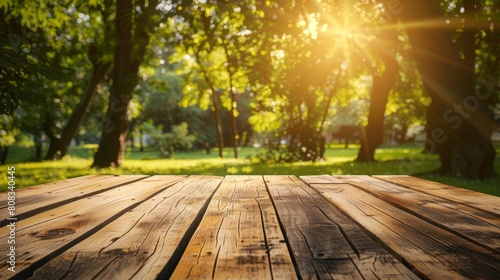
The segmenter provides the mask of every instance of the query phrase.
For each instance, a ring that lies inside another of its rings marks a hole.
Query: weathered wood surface
[[[453,232],[453,234],[461,236],[484,247],[493,249],[500,253],[500,225],[498,216],[460,203],[452,200],[434,196],[427,193],[393,184],[368,176],[343,176],[338,178],[391,204],[446,230]]]
[[[486,275],[492,279],[500,274],[500,256],[494,247],[482,246],[458,235],[454,231],[443,226],[437,226],[435,222],[431,223],[405,210],[392,205],[394,199],[384,198],[389,201],[384,201],[383,192],[373,191],[375,184],[362,183],[375,180],[364,177],[336,177],[346,182],[354,184],[358,187],[347,184],[312,184],[312,187],[318,191],[340,209],[373,235],[379,242],[384,244],[411,267],[419,274],[434,279],[480,279]],[[409,204],[409,208],[415,208],[414,203],[420,204],[420,200],[407,200],[399,204],[400,208]],[[403,198],[408,191],[399,189],[398,197]],[[490,225],[493,231],[499,224],[497,219],[497,223]],[[466,227],[465,221],[457,227]],[[476,232],[480,234],[480,227]],[[471,231],[474,230],[471,224]]]
[[[165,176],[155,176],[141,181],[126,185],[57,207],[25,219],[19,220],[16,224],[16,248],[19,253],[16,259],[16,273],[20,278],[24,278],[45,263],[47,259],[59,254],[86,238],[107,224],[176,182],[180,181],[183,177]],[[0,232],[1,239],[5,241],[9,232],[8,227],[1,227]],[[0,269],[0,279],[6,279],[12,273],[6,269]]]
[[[125,279],[129,277],[151,279],[158,277],[164,270],[167,263],[182,244],[186,242],[184,233],[192,231],[191,225],[201,218],[207,202],[223,178],[217,177],[210,177],[194,176],[175,184],[157,194],[135,208],[127,212],[88,238],[74,246],[43,266],[35,272],[33,279],[48,278],[58,279],[64,277],[68,277],[72,279]]]
[[[118,176],[105,175],[101,176],[85,176],[52,183],[44,184],[22,189],[16,191],[16,210],[18,219],[23,219],[43,211],[80,199],[117,187],[121,185],[141,180],[148,177],[143,175],[130,175]],[[0,211],[4,211],[7,205],[5,192],[0,197]],[[0,221],[0,226],[7,224],[7,220]]]
[[[441,183],[429,181],[409,176],[402,175],[398,176],[392,176],[387,175],[383,176],[373,176],[383,180],[431,194],[432,195],[455,201],[478,209],[482,211],[487,211],[500,217],[500,199],[497,197],[464,189],[442,184]]]
[[[281,176],[264,176],[267,184],[292,251],[301,275],[302,279],[314,279],[318,277],[322,279],[352,278],[359,279],[416,278],[410,270],[405,267],[365,234],[362,229],[351,221],[317,193],[295,177]],[[317,178],[306,178],[313,182],[324,181]]]
[[[270,279],[274,277],[281,279],[295,279],[296,275],[281,232],[274,212],[271,207],[271,202],[264,183],[261,176],[227,176],[212,200],[205,215],[174,272],[171,279],[205,279],[209,278],[222,279],[240,278],[249,279]]]
[[[87,176],[16,190],[16,273],[9,272],[5,257],[8,249],[7,239],[10,232],[6,216],[1,215],[0,252],[4,257],[0,265],[0,279],[319,279],[498,279],[500,272],[500,198],[477,193],[407,176],[305,176],[298,178],[294,176],[133,176]],[[7,195],[0,192],[0,210],[6,213]]]

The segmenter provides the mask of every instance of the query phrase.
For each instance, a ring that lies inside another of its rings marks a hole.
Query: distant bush
[[[256,164],[268,164],[283,163],[287,163],[294,162],[299,160],[298,156],[291,152],[285,147],[278,147],[280,148],[271,149],[267,148],[261,149],[257,154],[251,155],[249,159],[250,159],[251,163]]]
[[[156,126],[150,121],[141,124],[145,134],[149,135],[148,145],[152,147],[156,147],[159,151],[161,157],[166,158],[173,158],[175,150],[188,150],[193,148],[193,145],[196,140],[196,137],[188,133],[188,124],[184,122],[178,125],[173,125],[170,131],[166,133],[163,132],[163,126]]]

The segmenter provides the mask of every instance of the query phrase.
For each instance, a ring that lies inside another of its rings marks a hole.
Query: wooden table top
[[[0,279],[237,279],[394,279],[500,279],[500,197],[491,196],[407,176],[257,176],[195,176],[91,175],[16,190],[15,216],[5,219],[8,202],[8,193],[0,193],[2,217],[0,232]],[[13,250],[15,263],[9,263]]]

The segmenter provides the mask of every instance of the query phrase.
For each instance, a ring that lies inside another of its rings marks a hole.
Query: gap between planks
[[[419,192],[413,189],[391,183],[368,176],[343,176],[338,178],[387,202],[392,205],[412,214],[426,221],[453,233],[497,253],[500,253],[500,219],[494,215],[487,211],[482,211],[464,204],[437,196],[424,192]]]
[[[145,175],[125,175],[119,176],[103,175],[101,176],[87,176],[70,179],[53,183],[48,183],[27,188],[16,191],[16,213],[15,218],[22,220],[34,215],[63,205],[81,199],[121,186],[125,184],[129,184],[149,177]],[[6,219],[0,222],[0,226],[4,226],[10,222]],[[7,205],[7,203],[0,201],[1,205]]]
[[[172,279],[199,278],[212,278],[219,279],[232,278],[255,279],[293,279],[297,277],[283,236],[263,180],[261,176],[226,176],[210,203],[204,217],[188,245],[172,276]]]
[[[314,190],[294,176],[265,176],[266,183],[281,222],[300,275],[304,279],[369,279],[373,278],[382,279],[392,278],[409,279],[419,279],[416,275],[395,258],[390,255],[387,251],[377,244],[359,227]],[[318,177],[308,176],[314,182],[340,183],[337,180],[322,176]]]
[[[115,188],[84,199],[78,200],[30,217],[17,222],[16,227],[20,229],[16,233],[16,250],[22,250],[29,245],[29,249],[18,255],[16,261],[16,274],[14,275],[6,269],[6,264],[0,264],[0,278],[6,279],[11,277],[20,279],[24,279],[49,260],[91,235],[112,221],[151,197],[181,180],[185,176],[154,176],[143,180]],[[8,234],[8,228],[3,226],[0,230],[0,237],[5,238]]]
[[[353,219],[394,252],[419,271],[419,274],[433,278],[454,277],[463,279],[479,277],[494,278],[499,272],[496,264],[500,261],[498,254],[479,246],[427,222],[387,203],[358,188],[348,184],[310,184],[320,193]],[[344,177],[337,177],[344,181]]]
[[[488,212],[500,218],[500,197],[481,193],[436,182],[426,180],[406,175],[378,175],[372,177],[379,179],[402,186],[443,198],[455,201],[482,211]]]
[[[86,239],[77,244],[43,266],[35,272],[33,279],[60,277],[75,279],[168,279],[180,256],[192,235],[207,207],[210,200],[221,181],[223,177],[209,176],[190,176],[150,198],[135,208],[127,212]]]

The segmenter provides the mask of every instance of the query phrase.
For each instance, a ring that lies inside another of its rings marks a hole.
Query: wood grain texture
[[[101,176],[86,176],[62,181],[54,183],[45,184],[23,189],[16,191],[16,217],[19,219],[25,219],[40,212],[45,211],[70,202],[103,192],[121,185],[141,180],[149,177],[144,175],[126,175],[118,176],[105,175]],[[0,226],[7,224],[6,220],[0,222]],[[0,205],[7,205],[6,202],[0,201]]]
[[[396,279],[418,279],[413,273],[376,243],[360,228],[315,191],[295,177],[283,176],[265,176],[265,180],[273,201],[300,274],[302,279],[370,279],[374,278],[385,279],[391,278]],[[316,178],[302,178],[307,181],[318,182]]]
[[[22,279],[28,277],[36,269],[51,259],[95,232],[107,224],[156,194],[184,178],[183,176],[154,176],[141,181],[125,185],[79,200],[69,203],[22,220],[17,222],[16,249],[23,254],[17,255],[16,275],[7,270],[7,263],[0,263],[0,280],[15,277]],[[0,239],[4,240],[8,234],[8,228],[3,226],[0,230]]]
[[[496,279],[500,273],[500,256],[494,252],[453,234],[412,215],[377,198],[368,193],[350,185],[334,184],[313,184],[312,186],[341,210],[348,215],[368,231],[381,243],[387,247],[417,271],[417,273],[431,279]]]
[[[278,228],[276,215],[270,206],[270,201],[263,181],[261,176],[227,176],[217,191],[208,207],[207,211],[184,253],[171,278],[172,279],[205,279],[209,278],[220,279],[270,279],[274,277],[281,279],[295,279],[296,275],[285,243],[281,242],[284,238]]]
[[[299,178],[305,182],[309,183],[307,184],[316,183],[344,183],[343,181],[329,175],[309,175],[305,176],[300,176]]]
[[[86,176],[77,177],[64,180],[37,185],[23,188],[15,190],[16,194],[20,195],[24,197],[23,201],[19,201],[18,205],[25,203],[29,203],[32,201],[26,197],[39,195],[47,192],[48,189],[55,191],[61,190],[65,188],[70,188],[76,186],[80,184],[87,184],[89,180],[97,181],[112,177],[114,176],[109,175],[100,175],[102,176],[94,175],[84,175]],[[3,210],[8,206],[4,203],[7,201],[7,192],[0,192],[0,203],[1,201],[0,210],[4,211]]]
[[[494,215],[476,209],[452,200],[450,200],[424,193],[397,185],[368,176],[339,176],[338,178],[367,192],[401,209],[449,231],[456,235],[461,236],[486,248],[494,250],[500,253],[500,219]]]
[[[498,197],[469,190],[455,187],[439,183],[404,175],[395,176],[393,175],[373,176],[372,177],[410,188],[439,197],[459,202],[482,211],[488,212],[500,218],[500,197]]]
[[[155,279],[164,273],[172,270],[176,263],[172,258],[190,238],[199,222],[209,200],[222,180],[222,177],[208,176],[191,176],[166,189],[124,214],[81,242],[66,251],[43,266],[35,272],[33,279],[58,279],[64,277],[71,279]]]
[[[481,194],[407,176],[303,176],[299,179],[294,176],[160,176],[129,175],[125,176],[91,175],[17,190],[18,214],[16,224],[16,273],[8,272],[6,262],[0,263],[0,279],[236,279],[416,279],[420,276],[425,279],[497,279],[500,274],[500,225],[499,198]],[[10,232],[4,221],[0,231],[0,252],[8,252],[7,238]],[[8,195],[0,192],[1,210],[5,210]]]

